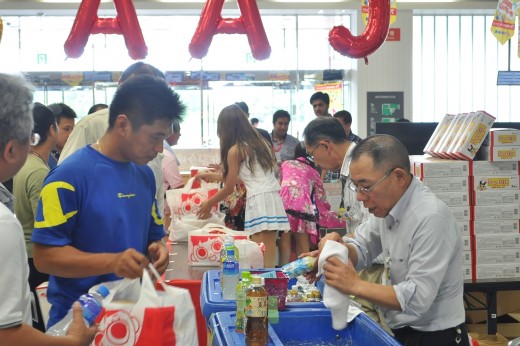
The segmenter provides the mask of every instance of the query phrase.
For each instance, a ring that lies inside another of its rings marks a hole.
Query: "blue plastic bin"
[[[332,328],[332,320],[330,311],[322,309],[295,309],[280,312],[280,321],[276,324],[269,324],[269,345],[347,345],[351,346],[382,345],[399,346],[402,345],[365,314],[360,314],[343,330],[337,331]],[[234,331],[235,312],[220,312],[213,315],[210,320],[210,330],[212,334],[212,346],[235,345],[245,345],[245,336]]]
[[[209,321],[211,314],[223,311],[236,311],[236,302],[233,300],[223,300],[218,270],[210,270],[203,274],[200,300],[201,309],[206,321]],[[291,309],[298,308],[317,308],[326,309],[322,302],[286,302],[286,308]],[[273,269],[252,269],[251,271],[257,272],[262,271],[269,271]]]

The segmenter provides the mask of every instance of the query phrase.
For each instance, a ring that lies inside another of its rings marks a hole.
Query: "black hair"
[[[143,124],[149,125],[159,119],[167,120],[172,122],[177,119],[181,121],[181,116],[184,112],[186,107],[180,100],[179,95],[172,90],[166,83],[165,80],[148,75],[141,75],[132,78],[120,85],[115,94],[109,109],[109,129],[113,128],[116,120],[119,115],[124,114],[128,117],[132,125],[133,131],[137,131]]]
[[[316,165],[307,151],[303,143],[301,142],[300,142],[296,145],[293,158],[294,159],[302,158],[306,160],[305,163],[308,164],[315,169],[316,169]]]
[[[337,144],[346,142],[348,140],[344,129],[338,119],[331,117],[321,117],[313,119],[304,129],[303,136],[307,144],[313,146],[317,144],[321,140],[327,140],[333,143]]]
[[[254,117],[255,118],[251,118],[250,121],[252,125],[258,124],[259,123],[259,119]]]
[[[77,116],[75,112],[72,108],[67,105],[63,103],[55,103],[48,106],[48,107],[53,113],[58,124],[60,123],[61,118],[75,119]]]
[[[151,75],[158,78],[165,80],[165,76],[164,73],[155,67],[149,64],[139,61],[129,66],[122,74],[120,78],[119,83],[120,84],[128,80],[131,76],[147,75]]]
[[[352,118],[351,113],[345,110],[342,110],[337,112],[332,116],[335,118],[341,118],[344,124],[351,124],[352,122]]]
[[[107,104],[99,103],[94,105],[88,110],[88,114],[91,114],[96,112],[102,109],[110,108],[109,107]]]
[[[278,110],[274,112],[272,120],[273,124],[280,118],[288,118],[289,122],[291,121],[291,117],[289,113],[290,112],[288,112],[284,110]]]
[[[52,125],[56,130],[56,122],[54,113],[47,107],[41,103],[35,102],[33,108],[33,119],[34,123],[33,132],[39,135],[40,139],[38,145],[43,144],[47,139],[49,130]]]
[[[245,102],[241,101],[239,102],[235,102],[235,106],[236,104],[248,118],[249,115],[249,110],[248,106]]]
[[[363,155],[369,156],[372,160],[374,168],[386,171],[398,167],[410,172],[410,165],[409,154],[405,146],[395,137],[388,135],[379,134],[368,137],[360,141],[354,148],[350,154],[351,161],[358,160]]]
[[[317,100],[321,100],[325,102],[328,106],[330,103],[330,98],[328,94],[326,93],[321,92],[317,92],[313,94],[310,99],[310,104],[314,104],[312,103]]]

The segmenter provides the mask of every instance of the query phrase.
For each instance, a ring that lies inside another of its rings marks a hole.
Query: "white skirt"
[[[265,230],[280,231],[286,231],[290,230],[288,219],[284,208],[283,203],[278,191],[273,191],[254,195],[246,198],[245,215],[245,230],[251,235]]]

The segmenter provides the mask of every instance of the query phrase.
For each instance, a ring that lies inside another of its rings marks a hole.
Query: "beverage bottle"
[[[223,264],[223,287],[222,291],[223,299],[228,300],[235,300],[236,287],[239,281],[239,263],[234,254],[234,250],[232,248],[228,248],[226,258]]]
[[[241,281],[237,284],[236,291],[236,312],[235,331],[239,333],[243,333],[245,326],[245,316],[246,296],[246,291],[250,283],[250,271],[242,271],[242,277]]]
[[[93,325],[97,317],[101,313],[102,307],[102,302],[105,297],[108,296],[109,292],[108,288],[102,285],[100,285],[95,292],[84,294],[80,296],[78,300],[82,306],[84,320],[87,326]],[[55,336],[65,336],[73,319],[73,314],[72,309],[69,309],[67,315],[60,321],[46,331],[46,333]]]
[[[307,256],[302,258],[301,258],[287,264],[281,267],[281,271],[282,271],[290,278],[295,278],[303,274],[310,272],[314,269],[315,261],[316,263],[316,258],[311,256]]]
[[[262,281],[262,278],[258,276],[251,276],[251,284],[246,292],[246,318],[247,320],[245,330],[245,337],[246,345],[251,346],[263,346],[267,345],[268,339],[268,326],[267,311],[268,297]]]
[[[221,250],[220,253],[220,280],[221,289],[223,290],[224,284],[223,269],[223,265],[227,255],[227,249],[231,246],[231,242],[230,237],[232,240],[232,237],[228,236],[226,236],[224,240],[224,245]]]

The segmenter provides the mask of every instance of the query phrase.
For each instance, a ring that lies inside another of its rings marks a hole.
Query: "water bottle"
[[[239,263],[234,254],[234,250],[232,248],[228,248],[226,258],[223,264],[223,287],[222,291],[223,299],[228,300],[235,300],[236,287],[238,283],[239,279]]]
[[[245,341],[246,345],[255,346],[260,346],[267,345],[268,339],[268,324],[267,313],[268,297],[262,281],[262,278],[258,276],[251,276],[251,284],[246,293],[246,319],[247,319],[245,331]]]
[[[250,282],[250,271],[242,271],[242,277],[241,281],[237,284],[236,289],[236,315],[235,328],[235,332],[240,333],[244,333],[246,319],[245,318],[246,295],[246,291],[249,286]]]
[[[306,256],[296,260],[285,265],[281,267],[281,271],[282,271],[290,278],[295,278],[303,274],[310,272],[314,269],[316,258],[311,256]]]
[[[102,302],[105,297],[108,296],[109,292],[108,288],[102,285],[100,285],[95,292],[84,294],[80,296],[78,300],[82,306],[83,317],[87,326],[93,325],[97,317],[101,313],[102,307]],[[65,336],[73,319],[73,312],[70,308],[67,315],[60,321],[51,327],[46,332],[46,334],[57,336]]]
[[[224,239],[224,245],[220,252],[220,280],[221,288],[222,290],[224,286],[223,269],[223,264],[226,258],[226,251],[231,248],[235,251],[234,253],[237,260],[238,261],[239,260],[239,256],[238,249],[234,243],[234,238],[231,236],[226,236]]]

